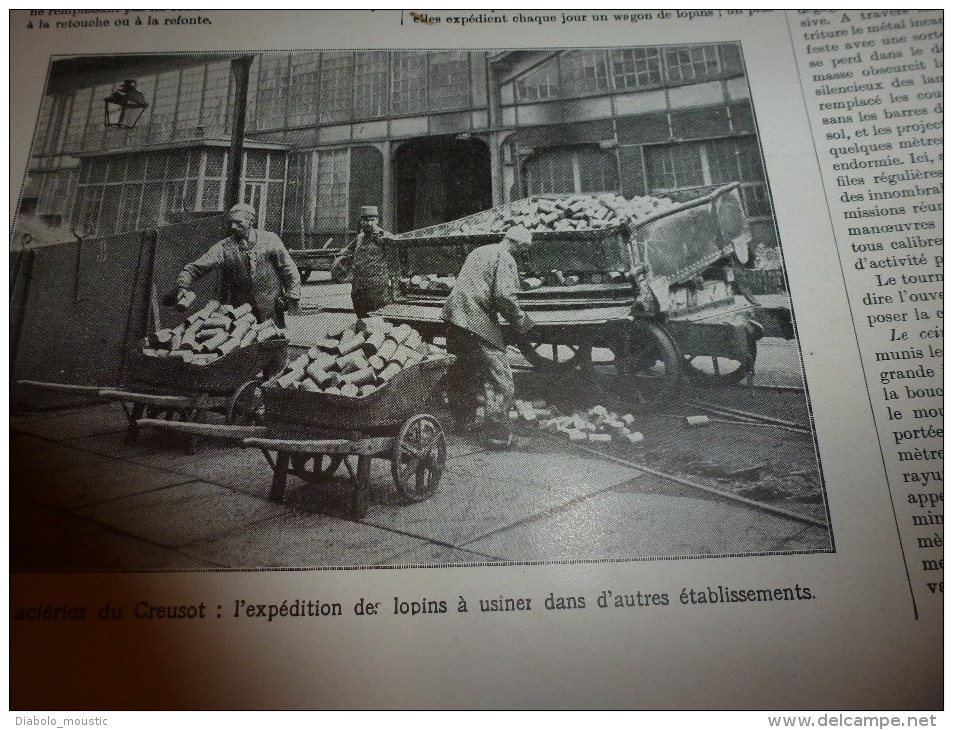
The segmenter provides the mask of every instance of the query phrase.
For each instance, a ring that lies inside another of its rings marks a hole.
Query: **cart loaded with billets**
[[[262,405],[260,387],[268,374],[280,371],[286,362],[288,342],[271,320],[258,324],[249,306],[234,308],[212,300],[175,328],[159,329],[139,342],[128,354],[122,382],[117,387],[106,387],[20,380],[18,384],[120,403],[127,418],[127,443],[136,443],[142,419],[154,422],[198,423],[214,419],[235,425],[259,422]],[[189,434],[184,443],[190,455],[196,452],[197,435]]]
[[[751,235],[741,205],[738,183],[708,190],[682,201],[649,197],[628,199],[612,194],[534,196],[448,223],[383,239],[391,267],[394,301],[377,312],[388,322],[410,324],[432,339],[443,336],[442,307],[467,254],[476,247],[500,241],[508,226],[523,225],[532,231],[534,243],[524,261],[518,261],[522,286],[518,301],[536,324],[519,348],[530,366],[562,366],[585,369],[602,362],[612,362],[634,401],[649,404],[666,399],[685,376],[711,382],[737,382],[753,374],[758,339],[764,332],[762,306],[738,287],[736,274],[749,260]]]
[[[246,448],[260,448],[273,472],[269,500],[282,503],[289,474],[311,485],[326,484],[343,462],[351,481],[348,512],[354,520],[366,517],[371,486],[371,459],[388,459],[396,488],[409,503],[428,499],[436,491],[446,462],[446,437],[440,420],[427,411],[442,405],[443,379],[455,358],[423,344],[427,352],[399,362],[393,360],[383,368],[383,377],[372,374],[361,389],[354,385],[339,388],[333,383],[357,382],[362,371],[327,367],[324,358],[335,359],[315,346],[307,353],[262,385],[263,406],[262,425],[185,423],[143,419],[139,424],[196,436],[210,436],[228,440]],[[296,372],[296,361],[306,363]]]

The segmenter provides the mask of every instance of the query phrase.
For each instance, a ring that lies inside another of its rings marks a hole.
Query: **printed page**
[[[909,714],[920,725],[942,706],[942,11],[136,11],[36,10],[11,13],[11,92],[10,525],[11,707],[17,711],[320,709],[578,709],[802,711],[829,725],[838,712]]]
[[[943,460],[943,261],[942,12],[878,11],[805,13],[798,16],[797,32],[803,40],[799,71],[830,208],[830,214],[870,395],[914,606],[934,612],[942,593],[942,528]]]

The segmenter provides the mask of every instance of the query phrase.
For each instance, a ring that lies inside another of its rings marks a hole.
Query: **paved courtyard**
[[[261,452],[210,440],[201,441],[197,455],[188,456],[175,434],[144,430],[134,446],[124,443],[126,421],[118,405],[111,404],[13,417],[11,449],[11,566],[14,571],[64,571],[411,565],[625,559],[828,549],[827,531],[687,489],[636,469],[586,454],[544,435],[530,438],[519,452],[487,452],[474,440],[450,435],[446,470],[437,493],[423,503],[405,504],[393,486],[389,462],[375,459],[370,512],[360,523],[347,520],[345,506],[349,485],[344,468],[326,486],[316,487],[290,477],[283,505],[268,501],[271,471]]]

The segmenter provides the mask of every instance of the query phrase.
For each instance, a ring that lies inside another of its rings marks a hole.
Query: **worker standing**
[[[362,206],[360,210],[360,232],[354,240],[344,248],[332,264],[331,271],[332,280],[341,284],[350,278],[352,286],[351,298],[355,313],[360,319],[391,302],[393,298],[391,286],[389,268],[383,251],[382,238],[388,234],[379,227],[379,215],[377,206]]]
[[[500,243],[482,246],[472,251],[467,257],[443,309],[443,319],[447,324],[447,350],[457,358],[447,375],[448,395],[456,423],[465,430],[475,430],[482,426],[476,414],[481,403],[485,411],[487,446],[505,450],[515,444],[508,415],[515,391],[512,371],[506,355],[506,345],[498,314],[509,323],[517,337],[521,337],[535,325],[516,301],[520,283],[515,255],[526,254],[532,243],[532,235],[526,228],[520,226],[509,229]]]
[[[220,302],[237,307],[249,303],[259,322],[272,319],[278,327],[285,327],[284,313],[300,314],[301,285],[299,272],[287,249],[276,234],[255,228],[257,213],[251,205],[240,203],[228,210],[227,218],[230,236],[216,243],[198,259],[185,266],[177,277],[176,289],[164,298],[164,303],[185,308],[181,303],[187,301],[185,293],[190,291],[194,283],[212,271],[218,270],[221,274]]]

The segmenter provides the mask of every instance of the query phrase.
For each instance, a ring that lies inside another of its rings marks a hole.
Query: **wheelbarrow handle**
[[[247,438],[267,434],[268,428],[260,426],[244,426],[220,424],[212,424],[163,420],[143,418],[136,421],[137,426],[147,426],[163,430],[186,434],[224,438],[241,442]]]

